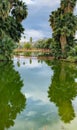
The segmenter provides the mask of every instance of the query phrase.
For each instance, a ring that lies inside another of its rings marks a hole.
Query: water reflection
[[[12,62],[8,63],[5,65],[4,66],[4,62],[2,66],[2,61],[0,64],[0,130],[3,130],[12,126],[14,126],[14,122],[17,116],[17,114],[21,112],[25,107],[26,101],[25,96],[21,93],[21,89],[23,85],[23,82],[20,77],[19,73],[15,70]]]
[[[20,67],[21,67],[22,64],[23,64],[24,67],[26,64],[24,60],[23,63],[21,63],[20,59],[18,59],[17,62],[17,66]],[[32,64],[32,59],[30,57],[29,62],[29,64]]]
[[[61,118],[61,120],[65,122],[66,123],[70,123],[70,121],[72,121],[74,119],[75,115],[74,109],[72,104],[72,100],[77,96],[77,82],[75,82],[75,80],[77,77],[77,69],[75,64],[71,64],[58,61],[48,62],[46,60],[46,63],[50,66],[52,66],[52,69],[54,72],[53,76],[51,80],[51,83],[48,90],[48,96],[51,102],[54,102],[58,108],[58,112]]]
[[[22,89],[22,92],[26,95],[27,99],[27,105],[25,110],[20,114],[19,115],[15,121],[15,124],[13,128],[9,130],[32,130],[30,129],[37,130],[63,130],[61,129],[70,130],[76,130],[77,126],[77,106],[76,101],[77,103],[77,98],[75,98],[77,95],[77,90],[76,86],[77,86],[76,80],[77,76],[77,72],[76,65],[62,62],[48,60],[47,62],[44,58],[43,60],[39,58],[40,59],[34,58],[36,57],[31,58],[31,57],[26,58],[22,56],[20,58],[16,57],[14,58],[15,69],[18,70],[24,82],[24,85]],[[20,63],[20,67],[18,67],[17,62],[19,62]],[[48,94],[47,92],[48,90]],[[49,99],[48,97],[49,95]],[[50,98],[50,102],[49,100]],[[76,119],[75,117],[76,115]],[[60,118],[61,116],[61,120]]]

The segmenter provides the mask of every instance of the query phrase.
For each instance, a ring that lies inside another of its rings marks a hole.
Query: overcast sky
[[[52,31],[49,25],[48,19],[49,21],[49,16],[51,12],[52,11],[56,9],[60,6],[60,0],[21,0],[23,1],[27,4],[28,10],[28,15],[27,17],[22,23],[25,29],[25,35],[27,40],[29,40],[30,37],[32,37],[34,41],[39,39],[51,37],[52,35]],[[23,41],[23,36],[22,39]]]

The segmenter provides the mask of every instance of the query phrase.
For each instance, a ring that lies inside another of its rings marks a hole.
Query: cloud
[[[37,0],[36,4],[38,1],[38,5],[45,6],[51,6],[52,7],[60,3],[60,0],[56,0],[56,2],[52,0]]]
[[[52,0],[22,0],[27,3],[26,4],[31,5],[31,4],[34,4],[35,6],[39,6],[40,9],[40,6],[54,6],[60,3],[60,0],[56,0],[56,2]],[[39,5],[41,5],[39,6]]]
[[[50,28],[48,20],[49,20],[49,15],[53,9],[54,11],[58,6],[59,8],[60,0],[56,0],[56,2],[52,0],[23,0],[28,6],[28,15],[27,19],[25,19],[22,23],[25,29],[26,29],[25,32],[26,39],[29,40],[29,36],[30,38],[32,35],[34,41],[35,40],[41,38],[48,37],[46,38],[51,37],[51,28]]]
[[[30,5],[34,3],[32,0],[21,0],[24,2],[28,5]]]
[[[34,41],[45,37],[47,38],[52,36],[52,31],[50,25],[49,21],[48,23],[50,13],[55,10],[60,6],[60,2],[62,1],[58,0],[54,1],[56,0],[23,0],[28,6],[28,15],[27,19],[25,19],[22,23],[25,29],[26,29],[25,32],[26,39],[29,40],[30,36],[31,38],[32,36]],[[77,4],[74,11],[74,14],[77,14]],[[76,34],[76,39],[77,37],[77,32]],[[22,39],[23,40],[24,40],[23,36]]]
[[[44,32],[40,30],[28,29],[26,29],[23,36],[22,35],[21,42],[22,42],[26,41],[24,40],[29,41],[30,37],[32,37],[33,41],[36,41],[37,40],[45,37]],[[26,39],[24,39],[24,36],[26,36]]]
[[[28,6],[28,15],[27,19],[25,19],[22,23],[25,29],[26,29],[25,34],[27,40],[29,40],[29,36],[30,38],[32,35],[33,39],[34,40],[41,38],[47,37],[47,38],[52,36],[52,31],[50,25],[49,21],[48,23],[50,13],[58,8],[60,5],[61,0],[21,0],[24,1]],[[77,4],[74,12],[76,15],[77,11]],[[23,37],[22,39],[24,39]]]

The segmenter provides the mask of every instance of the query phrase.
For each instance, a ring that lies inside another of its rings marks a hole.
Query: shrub
[[[25,43],[24,46],[25,49],[32,49],[32,45],[29,43]]]
[[[9,36],[5,35],[4,36],[1,40],[0,38],[0,60],[4,59],[5,56],[5,59],[11,60],[9,59],[11,58],[13,51],[14,48],[15,50],[16,44]]]

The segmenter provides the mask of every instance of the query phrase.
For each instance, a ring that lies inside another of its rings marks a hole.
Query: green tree
[[[59,8],[55,11],[51,13],[49,21],[50,23],[51,29],[52,27],[54,41],[58,43],[59,45],[60,43],[60,47],[61,53],[60,58],[63,54],[64,57],[64,54],[66,58],[67,56],[67,51],[66,47],[68,47],[68,52],[70,49],[70,47],[72,47],[74,43],[75,33],[77,29],[77,18],[73,13],[75,5],[76,7],[76,2],[77,0],[61,0],[60,8]],[[54,44],[53,41],[52,44]],[[69,42],[72,41],[74,42]],[[58,51],[57,52],[58,54]]]
[[[52,38],[47,38],[49,39],[41,39],[37,41],[36,42],[34,46],[37,48],[42,49],[50,49],[51,47]]]
[[[5,43],[1,45],[1,49],[2,51],[4,47],[7,52],[7,50],[8,46],[9,46],[9,47],[12,51],[10,53],[9,48],[8,50],[9,52],[8,52],[10,55],[7,55],[8,59],[11,57],[11,54],[12,53],[14,48],[12,48],[14,47],[17,41],[18,43],[21,37],[22,32],[23,34],[24,28],[23,28],[21,23],[27,16],[27,7],[24,2],[23,2],[19,0],[8,0],[10,1],[6,0],[0,0],[0,43],[6,42],[5,41],[4,39],[7,37],[11,39],[11,41],[14,41],[11,43],[15,43],[12,45],[14,46],[8,45],[7,47],[6,43]],[[6,54],[4,53],[0,53],[1,56],[1,54],[6,57]],[[8,42],[8,44],[11,44],[9,42]]]
[[[24,44],[24,48],[27,49],[32,49],[32,47],[31,43],[28,42]]]

